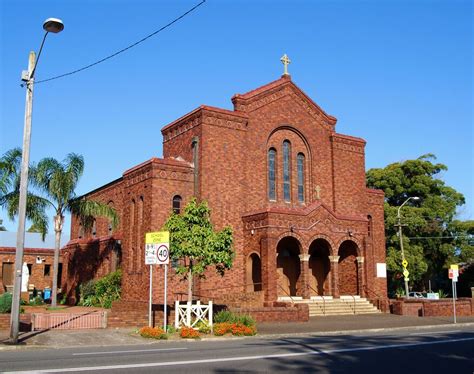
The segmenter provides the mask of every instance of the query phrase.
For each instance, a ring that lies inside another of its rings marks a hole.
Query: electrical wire
[[[469,239],[472,237],[468,235],[460,235],[458,236],[435,236],[417,237],[408,237],[408,239],[448,239]]]
[[[192,12],[206,2],[206,0],[202,0],[202,1],[187,11],[164,26],[134,43],[112,54],[93,63],[76,70],[63,74],[49,78],[37,81],[35,84],[38,84],[58,79],[75,74],[90,68],[108,60],[134,47],[152,37],[171,26]]]

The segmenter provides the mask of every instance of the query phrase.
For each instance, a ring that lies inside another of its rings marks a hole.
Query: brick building
[[[29,291],[35,289],[39,291],[52,287],[54,254],[54,235],[46,235],[45,241],[41,239],[41,234],[25,232],[25,244],[23,260],[27,265],[29,274],[27,283]],[[12,292],[14,281],[14,271],[16,248],[16,232],[0,231],[0,293],[7,292]],[[58,270],[58,286],[60,289],[62,282],[62,256],[60,252],[60,260]]]
[[[153,158],[124,172],[120,178],[87,194],[86,196],[113,205],[121,215],[120,226],[114,233],[107,221],[98,218],[92,234],[84,234],[76,219],[72,219],[71,240],[65,248],[65,262],[68,267],[68,288],[71,298],[77,283],[113,270],[120,261],[123,271],[122,303],[147,302],[149,270],[144,264],[144,233],[160,230],[172,209],[179,210],[194,196],[209,203],[215,227],[219,229],[229,224],[233,229],[236,255],[233,268],[222,278],[211,271],[195,282],[194,294],[230,302],[247,300],[253,305],[270,306],[280,298],[291,297],[308,299],[314,296],[362,295],[371,298],[386,298],[386,280],[384,276],[385,250],[383,192],[365,188],[365,140],[340,134],[335,129],[336,119],[324,111],[293,83],[289,75],[285,74],[279,79],[259,88],[232,98],[233,111],[203,105],[162,128],[164,158]],[[168,285],[168,301],[186,294],[186,284],[170,270]],[[154,273],[154,303],[163,303],[163,270],[159,268]]]

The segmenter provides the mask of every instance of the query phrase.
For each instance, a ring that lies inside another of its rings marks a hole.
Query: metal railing
[[[294,303],[294,301],[290,293],[285,290],[279,283],[278,286],[290,299],[292,303],[293,305]]]
[[[356,314],[356,299],[354,295],[347,295],[351,297],[352,297],[353,301],[352,307],[353,313],[354,314]],[[351,305],[349,302],[349,306],[351,307]]]
[[[363,285],[364,290],[368,293],[367,294],[371,293],[376,296],[374,297],[376,298],[369,297],[369,299],[375,300],[377,305],[376,304],[377,309],[381,310],[380,309],[380,302],[383,298],[376,292],[371,289],[366,285]]]
[[[322,309],[323,315],[326,315],[326,301],[324,297],[324,294],[322,297],[323,302]],[[317,294],[318,294],[318,291],[314,289],[311,285],[308,284],[307,287],[308,288],[313,291]]]

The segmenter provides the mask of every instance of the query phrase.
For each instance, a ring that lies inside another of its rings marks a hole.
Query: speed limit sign
[[[145,264],[150,265],[156,265],[169,264],[169,232],[153,232],[151,233],[146,233],[146,237],[145,242],[146,242],[145,251]]]
[[[169,244],[167,243],[162,243],[158,245],[157,258],[158,259],[157,264],[168,264],[169,262]]]

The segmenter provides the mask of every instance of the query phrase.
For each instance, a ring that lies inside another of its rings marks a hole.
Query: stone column
[[[300,264],[300,279],[301,293],[300,291],[301,296],[305,299],[310,299],[311,295],[309,287],[308,288],[309,282],[309,255],[307,254],[301,254],[300,256],[299,254]]]
[[[365,297],[365,293],[364,284],[365,286],[364,277],[364,258],[365,257],[361,256],[360,257],[356,257],[357,261],[358,279],[357,278],[358,284],[358,288],[359,294],[361,297]]]
[[[340,294],[339,293],[339,287],[338,282],[339,278],[338,269],[338,263],[340,256],[327,256],[329,257],[331,270],[330,269],[331,275],[331,292],[332,296],[338,298]]]
[[[262,279],[264,295],[264,303],[267,305],[272,305],[273,302],[277,301],[278,296],[277,285],[277,269],[276,256],[277,242],[275,238],[263,237],[260,242],[261,248],[261,252],[262,256],[261,260],[262,270]]]

